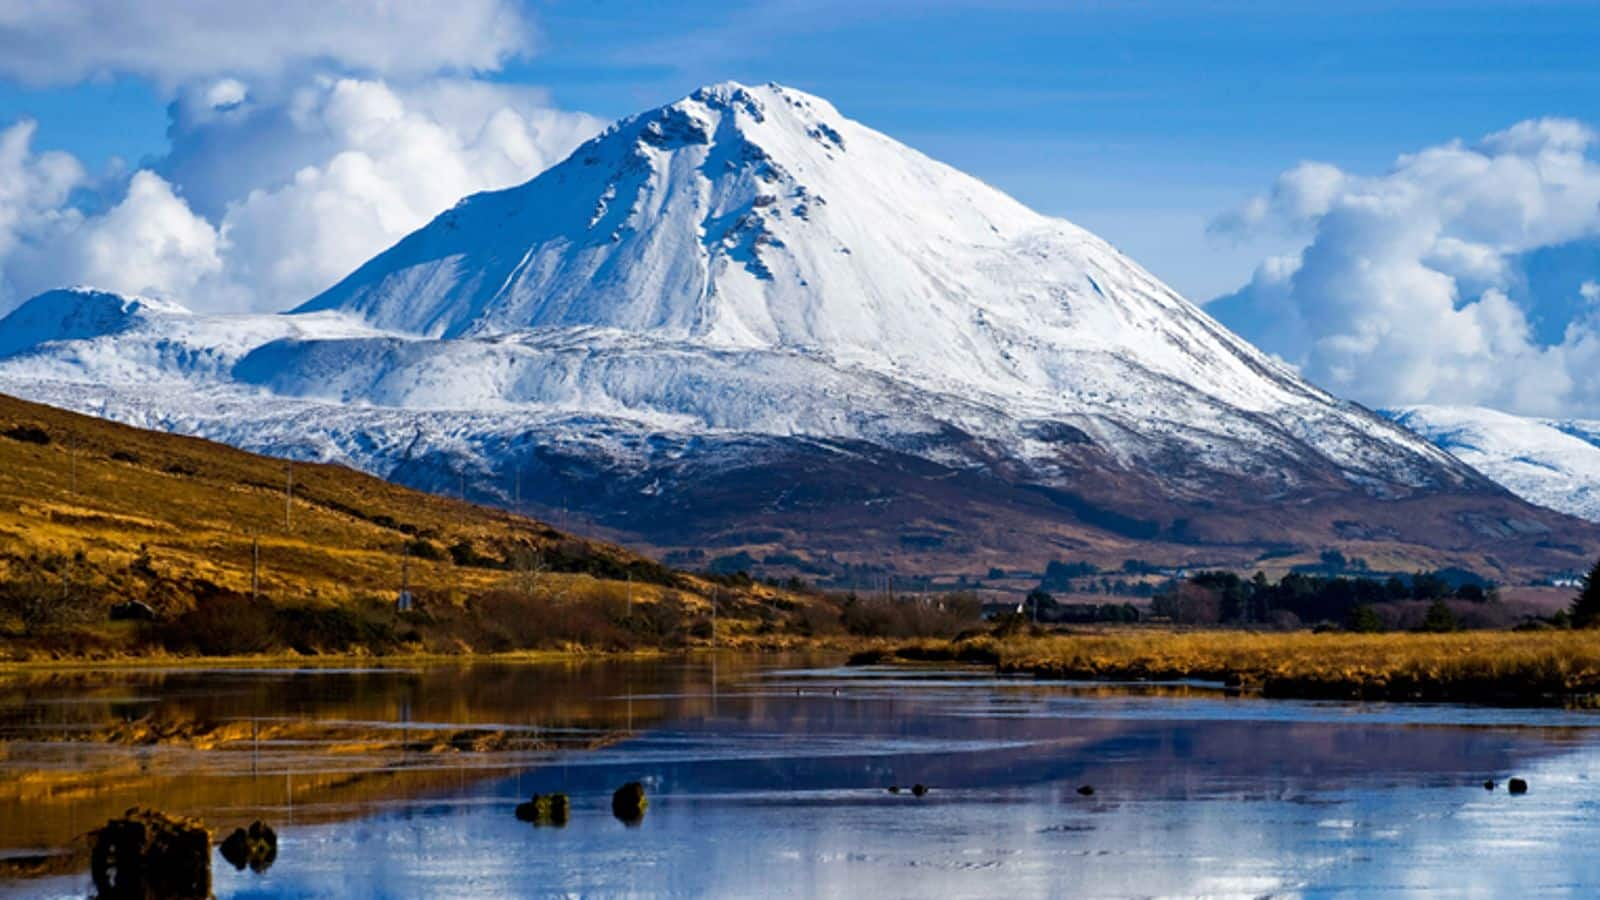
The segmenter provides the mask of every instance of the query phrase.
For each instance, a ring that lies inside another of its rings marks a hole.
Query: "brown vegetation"
[[[721,635],[735,641],[788,631],[789,620],[810,620],[809,599],[750,582],[720,583],[672,570],[621,548],[560,533],[547,525],[505,512],[414,491],[336,465],[306,464],[289,464],[209,442],[140,430],[0,396],[0,657],[23,659],[168,654],[181,655],[454,653],[578,647],[604,649],[679,647],[711,640],[711,602],[717,600]],[[403,587],[418,600],[411,612],[394,608]]]
[[[1238,631],[1184,631],[1125,629],[1081,634],[986,636],[950,642],[921,642],[863,657],[857,661],[918,660],[960,660],[992,663],[998,671],[1066,679],[1162,680],[1193,679],[1216,681],[1278,697],[1450,701],[1526,705],[1592,704],[1600,694],[1600,631],[1485,631],[1442,634],[1261,633]]]

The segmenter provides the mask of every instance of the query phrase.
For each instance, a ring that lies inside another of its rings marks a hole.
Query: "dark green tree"
[[[1571,603],[1571,615],[1573,627],[1584,628],[1594,627],[1600,624],[1600,562],[1597,562],[1583,578],[1581,592]]]
[[[1457,630],[1458,624],[1454,615],[1447,603],[1442,600],[1437,600],[1428,607],[1425,617],[1420,627],[1420,631],[1443,633]]]
[[[1349,627],[1351,631],[1362,633],[1375,633],[1383,631],[1383,623],[1372,606],[1363,604],[1352,608],[1349,618]]]

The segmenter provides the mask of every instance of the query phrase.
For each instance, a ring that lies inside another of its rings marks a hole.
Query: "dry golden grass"
[[[978,638],[951,644],[923,643],[899,648],[895,653],[902,658],[958,658],[992,661],[1000,671],[1064,678],[1171,679],[1216,680],[1260,690],[1270,696],[1333,697],[1409,700],[1448,700],[1538,704],[1573,702],[1600,692],[1600,631],[1464,632],[1445,634],[1255,633],[1223,630],[1184,632],[1144,629],[1126,629],[1083,634]]]
[[[82,641],[51,646],[49,655],[105,654],[132,636],[127,624],[105,622],[110,604],[138,599],[170,619],[195,608],[196,597],[250,594],[253,541],[260,547],[260,595],[272,604],[348,609],[372,620],[386,609],[401,586],[402,558],[407,560],[410,587],[437,612],[454,616],[472,598],[496,592],[557,603],[640,609],[671,603],[679,617],[705,615],[713,586],[618,547],[565,535],[542,523],[500,510],[415,491],[336,465],[292,464],[293,491],[285,517],[287,463],[210,442],[140,430],[0,395],[0,597],[25,597],[0,611],[0,656],[35,656],[37,628],[15,609],[26,606],[77,607],[76,617],[60,617]],[[728,613],[780,599],[781,594],[757,585],[720,591]],[[416,645],[418,651],[464,651],[480,649],[460,641],[449,647]]]

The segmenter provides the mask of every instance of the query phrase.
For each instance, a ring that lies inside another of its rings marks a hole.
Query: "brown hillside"
[[[202,440],[145,431],[0,395],[0,645],[17,646],[46,633],[69,629],[93,634],[92,646],[60,648],[73,652],[126,646],[127,641],[150,640],[153,623],[111,623],[111,607],[131,600],[147,605],[169,627],[162,638],[168,650],[184,650],[177,628],[215,625],[231,633],[280,629],[281,624],[262,624],[260,606],[296,608],[297,636],[244,640],[240,646],[195,646],[199,652],[331,649],[316,632],[336,625],[333,650],[404,644],[417,650],[515,649],[577,639],[540,619],[566,619],[563,604],[604,607],[614,626],[631,616],[638,627],[607,628],[592,622],[597,637],[632,645],[629,630],[655,644],[686,637],[708,613],[713,584],[608,544],[575,538],[529,518],[400,487],[337,465],[292,464]],[[724,615],[781,600],[774,592],[746,585],[719,588]],[[422,609],[407,618],[393,612],[404,571]],[[259,547],[259,587],[252,593],[252,543]],[[359,615],[317,619],[329,609],[355,610]]]

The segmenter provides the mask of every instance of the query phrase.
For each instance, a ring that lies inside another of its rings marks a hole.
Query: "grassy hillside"
[[[131,652],[218,653],[507,650],[580,644],[611,647],[677,645],[711,639],[710,597],[718,596],[720,637],[781,632],[808,602],[755,584],[718,584],[679,572],[617,547],[565,535],[538,521],[408,489],[335,465],[290,464],[201,440],[144,431],[0,395],[0,652],[12,656]],[[418,599],[418,611],[399,614],[393,605],[404,579]]]

